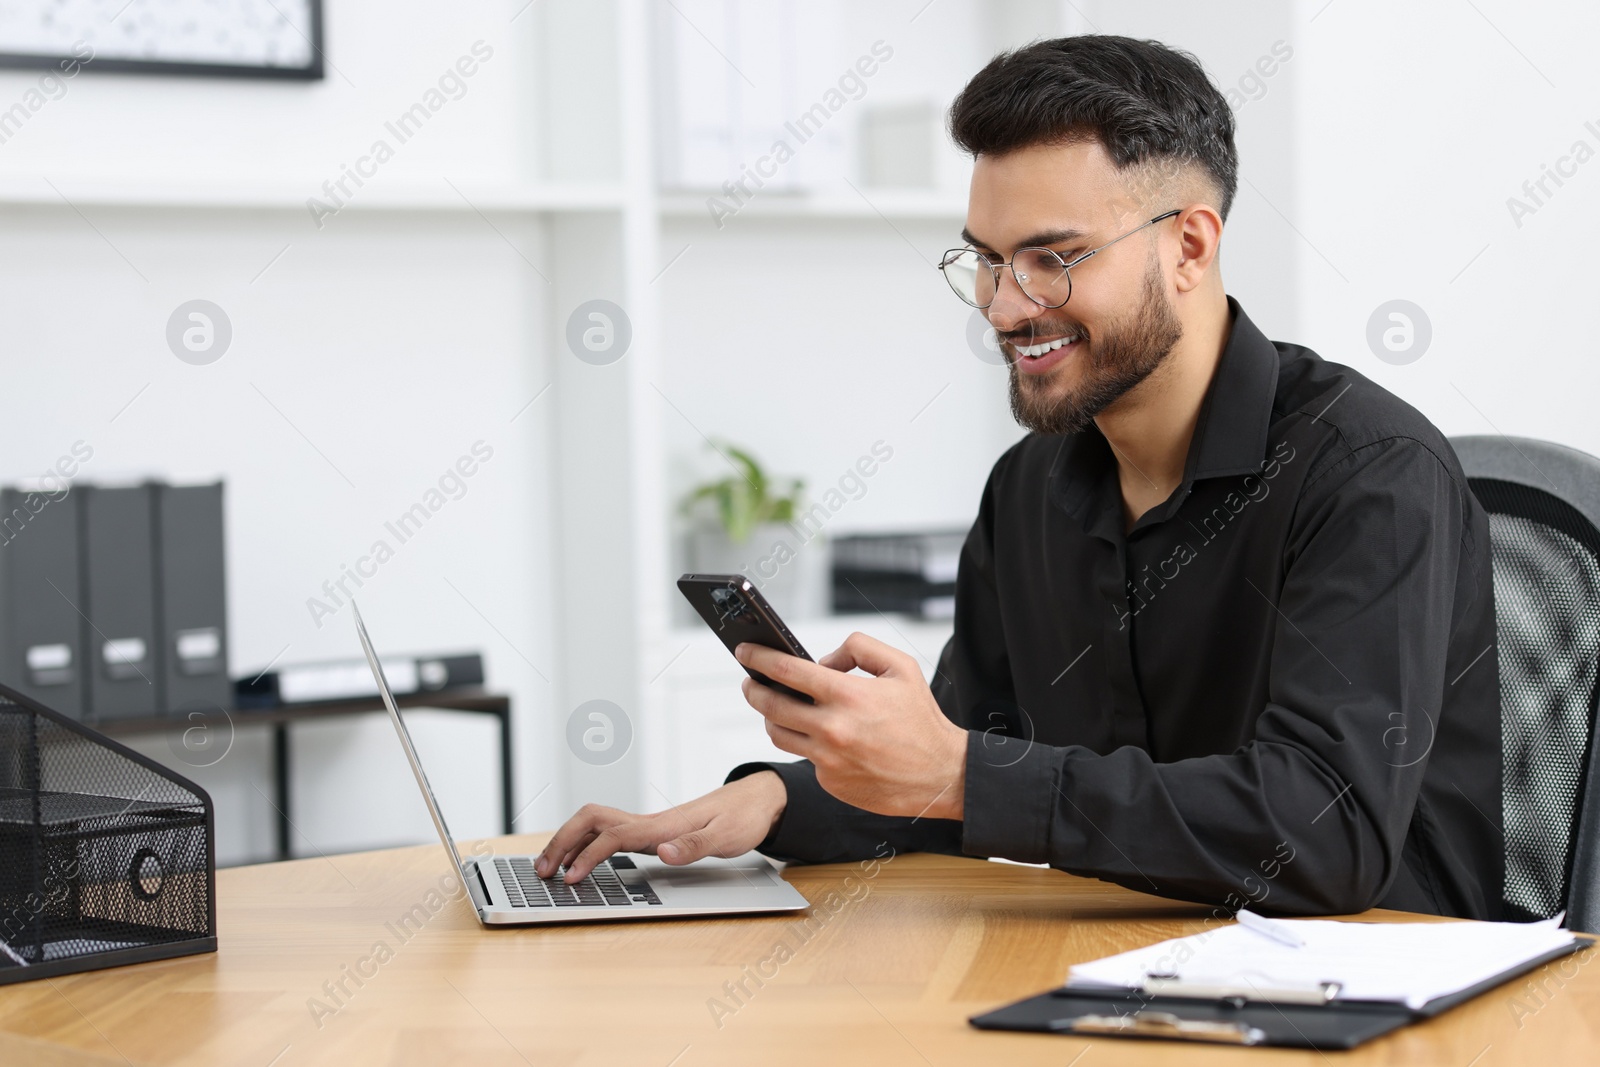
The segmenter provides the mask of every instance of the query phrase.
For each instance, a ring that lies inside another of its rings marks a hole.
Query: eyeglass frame
[[[996,262],[985,260],[994,276],[995,296],[1000,292],[1001,268],[1010,269],[1019,291],[1032,302],[1045,309],[1054,309],[1064,306],[1070,300],[1072,287],[1070,273],[1071,269],[1099,252],[1152,225],[1181,214],[1183,209],[1171,209],[1137,226],[1101,245],[1084,252],[1068,262],[1052,249],[1041,246],[1030,246],[1015,250],[1010,260]],[[1058,261],[1068,281],[1067,297],[1057,304],[1047,304],[1028,293],[1016,275],[1013,263],[1016,255],[1032,251],[1047,252]],[[937,267],[952,290],[967,306],[982,310],[992,306],[995,297],[983,305],[975,304],[963,297],[946,272],[946,268],[955,256],[969,252],[979,254],[976,248],[968,247],[947,249]]]

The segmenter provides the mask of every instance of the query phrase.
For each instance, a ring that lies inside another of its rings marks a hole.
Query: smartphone
[[[812,659],[753,583],[740,574],[685,574],[677,582],[680,591],[731,652],[741,643],[748,642],[765,646],[808,660]],[[809,704],[815,702],[809,695],[774,681],[758,671],[744,668],[754,680]]]

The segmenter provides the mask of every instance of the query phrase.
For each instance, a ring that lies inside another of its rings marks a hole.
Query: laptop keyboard
[[[565,866],[548,879],[539,877],[529,857],[494,858],[495,865],[511,905],[518,908],[573,907],[628,907],[662,905],[659,897],[642,876],[631,858],[619,855],[602,862],[580,882],[569,886],[564,882]],[[617,872],[629,872],[625,877]]]

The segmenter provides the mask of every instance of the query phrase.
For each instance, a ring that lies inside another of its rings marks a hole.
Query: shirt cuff
[[[1049,861],[1049,830],[1058,792],[1059,749],[993,732],[969,731],[965,771],[962,851],[971,856],[996,856],[1020,862],[1041,863]]]
[[[726,777],[725,785],[762,771],[776,772],[786,788],[786,803],[777,823],[754,851],[773,858],[789,861],[807,852],[807,841],[793,839],[806,837],[801,825],[806,821],[800,815],[790,818],[795,812],[827,802],[840,803],[826,793],[817,782],[813,765],[808,761],[792,762],[755,762],[743,764],[733,769]],[[812,840],[809,847],[814,850],[816,843]],[[814,837],[817,828],[813,826],[811,832]]]

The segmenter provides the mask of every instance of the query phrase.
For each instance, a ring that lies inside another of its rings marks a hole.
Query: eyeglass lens
[[[1067,300],[1071,291],[1070,277],[1062,260],[1049,249],[1020,249],[1013,257],[1010,266],[1023,293],[1035,302],[1048,307],[1062,306]],[[974,251],[962,250],[952,255],[945,265],[944,273],[952,288],[963,301],[980,308],[990,306],[996,294],[999,272],[1007,268]]]

